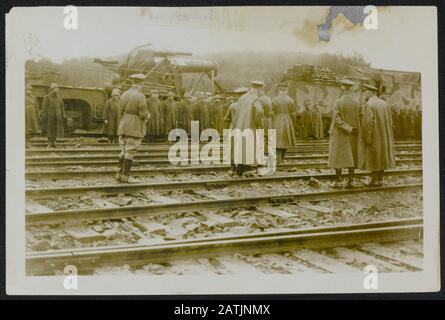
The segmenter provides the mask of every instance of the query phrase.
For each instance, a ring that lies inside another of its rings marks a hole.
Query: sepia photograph
[[[440,290],[438,87],[437,18],[436,7],[368,6],[112,7],[14,7],[6,16],[6,269],[8,294],[145,294],[427,292]]]

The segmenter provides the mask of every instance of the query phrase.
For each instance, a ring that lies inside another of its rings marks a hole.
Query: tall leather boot
[[[125,159],[123,163],[123,172],[122,172],[120,180],[125,183],[128,183],[129,181],[131,168],[133,160],[129,159]]]
[[[115,178],[118,182],[120,181],[123,170],[124,158],[125,157],[119,157],[118,162],[118,167]]]
[[[354,169],[355,168],[348,168],[348,183],[346,187],[347,188],[353,188]]]

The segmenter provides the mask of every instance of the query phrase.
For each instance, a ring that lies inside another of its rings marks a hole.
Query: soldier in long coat
[[[416,133],[415,137],[419,139],[423,138],[422,137],[422,111],[420,110],[419,109],[416,113],[416,121],[415,125]]]
[[[395,147],[392,126],[392,122],[391,111],[386,102],[376,96],[377,88],[368,85],[364,85],[366,104],[363,111],[362,130],[362,137],[364,144],[362,163],[360,167],[365,170],[372,171],[372,179],[370,185],[375,185],[380,186],[383,182],[383,171],[395,167]]]
[[[409,119],[406,111],[403,107],[400,111],[400,137],[403,138],[403,139],[408,137],[409,131]]]
[[[233,123],[232,131],[239,129],[241,133],[251,130],[253,135],[253,141],[243,142],[245,141],[238,141],[241,143],[233,143],[232,150],[232,156],[234,161],[236,173],[238,176],[242,176],[246,171],[250,170],[250,167],[258,165],[257,156],[260,152],[257,148],[262,147],[257,142],[255,137],[256,129],[262,127],[263,109],[259,98],[262,93],[262,88],[265,82],[259,81],[252,81],[252,88],[238,100],[239,108]]]
[[[42,116],[43,128],[48,138],[48,147],[56,147],[55,141],[59,137],[64,137],[64,124],[65,114],[63,100],[59,97],[58,90],[58,85],[53,82],[50,86],[49,93],[44,97],[42,107]]]
[[[311,101],[307,100],[304,103],[304,109],[302,113],[301,114],[300,126],[301,132],[301,137],[305,140],[313,137],[313,125],[311,107],[310,102]]]
[[[197,108],[198,106],[198,115],[199,127],[201,131],[206,130],[204,129],[210,128],[209,112],[208,108],[208,104],[204,96],[199,96],[198,101]]]
[[[183,129],[189,134],[190,134],[190,128],[192,117],[192,105],[190,99],[191,99],[191,95],[189,93],[185,93],[181,102],[179,103],[178,108],[178,117],[179,127]]]
[[[142,85],[145,75],[141,74],[134,74],[130,76],[133,83],[132,87],[122,94],[121,99],[121,111],[122,119],[120,122],[118,133],[119,137],[119,143],[121,148],[121,152],[119,156],[119,166],[116,178],[119,182],[129,182],[129,177],[133,161],[142,140],[146,134],[146,122],[149,120],[150,116],[147,109],[146,99],[142,91]]]
[[[224,126],[224,115],[225,117],[224,108],[224,99],[218,95],[214,97],[215,105],[214,113],[215,111],[214,120],[214,127],[222,137]]]
[[[359,164],[361,148],[360,147],[360,103],[352,94],[351,89],[354,84],[352,81],[346,79],[341,81],[343,93],[340,99],[337,100],[334,107],[332,117],[332,123],[330,133],[328,167],[335,169],[337,182],[341,184],[342,178],[341,179],[342,168],[348,168],[348,188],[352,187],[354,170]]]
[[[147,100],[147,105],[148,111],[150,115],[150,119],[147,124],[147,134],[150,140],[154,140],[157,137],[161,136],[163,133],[163,115],[161,109],[162,104],[159,98],[159,92],[156,90],[151,90],[151,96]]]
[[[401,132],[400,114],[397,108],[396,109],[396,105],[392,105],[391,110],[392,119],[393,125],[393,132],[394,138],[400,138],[401,136]]]
[[[323,139],[324,137],[324,129],[322,115],[320,107],[317,103],[311,111],[311,115],[313,128],[313,137],[316,139]]]
[[[272,99],[272,109],[273,121],[272,126],[276,131],[277,164],[279,164],[284,161],[287,149],[294,147],[296,144],[295,132],[290,115],[296,113],[296,112],[293,100],[287,95],[287,84],[280,84],[278,88],[279,92],[277,96]]]
[[[27,147],[30,139],[30,135],[34,134],[38,134],[40,132],[39,127],[40,116],[37,98],[32,95],[32,87],[29,85],[27,85],[25,91],[25,135],[26,147]]]
[[[416,134],[415,131],[415,122],[416,120],[415,111],[411,109],[408,112],[408,123],[409,131],[408,129],[409,134],[409,138],[414,138]]]
[[[111,98],[105,103],[103,116],[104,120],[104,134],[108,136],[110,143],[117,143],[118,141],[117,130],[118,132],[119,124],[121,119],[120,112],[120,91],[114,88],[111,94]]]
[[[170,132],[170,131],[177,128],[177,105],[174,99],[174,94],[173,92],[169,92],[166,100],[163,101],[162,106],[163,115],[164,123],[164,134],[168,140],[168,136]]]

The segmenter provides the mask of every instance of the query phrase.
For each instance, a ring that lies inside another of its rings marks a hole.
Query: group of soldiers
[[[28,84],[25,89],[25,132],[26,146],[27,146],[32,135],[37,135],[42,133],[48,137],[48,147],[55,147],[56,137],[63,137],[64,133],[64,124],[66,119],[63,101],[60,97],[58,93],[59,88],[57,84],[53,83],[50,86],[48,95],[44,96],[41,112],[36,97],[32,95],[32,87]]]
[[[204,95],[192,96],[187,92],[178,103],[175,99],[175,94],[171,91],[164,100],[160,99],[158,91],[153,90],[148,98],[142,91],[142,85],[145,78],[144,74],[135,74],[130,77],[133,86],[122,94],[116,87],[112,92],[104,107],[104,132],[112,142],[119,142],[121,149],[116,180],[128,183],[133,160],[142,139],[146,137],[166,139],[171,129],[181,128],[190,134],[190,123],[194,120],[199,121],[200,131],[209,128],[215,128],[222,137],[224,129],[264,129],[267,138],[268,129],[276,129],[276,149],[266,151],[269,164],[272,158],[275,165],[284,161],[287,149],[294,147],[296,143],[295,117],[297,112],[294,102],[287,94],[287,83],[281,83],[277,86],[279,94],[272,99],[265,94],[263,81],[251,81],[251,87],[239,91],[240,97],[223,98],[219,96],[209,97]],[[394,137],[404,136],[406,130],[415,135],[421,128],[417,125],[416,114],[410,111],[398,113],[389,107],[385,101],[377,96],[377,88],[366,84],[362,86],[362,102],[357,99],[351,89],[354,84],[351,80],[341,80],[342,96],[335,102],[329,133],[329,157],[328,166],[335,169],[338,183],[342,182],[341,173],[343,168],[347,168],[349,173],[347,187],[353,187],[354,172],[356,168],[373,171],[371,185],[382,185],[383,170],[394,167]],[[48,95],[44,97],[40,113],[37,100],[32,94],[32,88],[28,85],[25,90],[26,136],[28,142],[30,134],[40,133],[39,122],[42,122],[42,131],[48,138],[48,147],[55,147],[56,138],[63,136],[65,116],[63,101],[58,94],[58,85],[53,83],[50,87]],[[300,123],[303,138],[319,139],[324,137],[323,122],[319,104],[312,106],[309,101],[305,101]],[[242,156],[238,164],[232,160],[231,171],[233,175],[241,176],[253,167],[259,167],[258,163],[246,163],[246,150],[237,150]]]
[[[398,139],[414,138],[421,139],[422,129],[422,112],[420,109],[416,110],[410,109],[399,109],[395,105],[391,106],[392,112],[393,125],[394,133],[394,137]]]
[[[385,101],[377,96],[378,89],[372,85],[364,84],[362,88],[362,101],[356,99],[351,89],[355,85],[352,81],[345,79],[341,81],[342,87],[342,95],[336,102],[333,112],[333,117],[330,134],[328,167],[336,169],[337,186],[342,186],[342,169],[348,168],[347,188],[353,188],[354,170],[360,169],[372,172],[370,186],[381,186],[383,182],[383,171],[395,167],[395,149],[391,109]]]
[[[211,128],[216,129],[221,136],[225,127],[224,117],[231,102],[235,101],[235,97],[224,98],[218,95],[211,97],[202,94],[195,96],[185,93],[180,101],[175,100],[175,93],[169,92],[164,100],[161,99],[158,90],[152,90],[146,99],[147,109],[151,116],[146,128],[146,137],[148,141],[161,140],[167,141],[170,130],[178,128],[185,130],[189,135],[191,128],[191,121],[199,121],[200,130]],[[117,142],[117,131],[120,120],[119,103],[120,90],[114,88],[110,99],[106,102],[104,110],[104,134],[108,137],[110,142]]]

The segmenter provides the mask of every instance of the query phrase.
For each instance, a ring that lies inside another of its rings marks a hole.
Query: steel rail
[[[99,154],[91,155],[93,154],[71,155],[61,155],[39,156],[29,156],[25,157],[26,163],[30,163],[50,161],[60,162],[65,161],[73,162],[74,161],[112,161],[118,159],[119,152],[115,152],[115,154]],[[149,153],[143,153],[139,152],[134,157],[136,161],[149,160],[168,160],[168,152],[162,153],[157,152]],[[329,157],[329,153],[318,153],[320,154],[300,155],[287,155],[285,159],[290,160],[302,160],[325,159]],[[407,158],[422,157],[422,153],[416,153],[396,153],[395,156],[399,158]],[[199,152],[188,153],[189,157],[194,155],[199,156]],[[218,156],[222,156],[222,152],[217,152]]]
[[[81,145],[72,143],[68,144],[60,144],[55,148],[28,148],[25,150],[27,154],[38,153],[50,153],[63,152],[68,153],[91,152],[107,152],[120,151],[120,148],[118,144],[101,143],[87,144],[83,144]],[[138,150],[139,152],[148,151],[168,151],[173,144],[168,144],[142,144]],[[304,149],[328,148],[329,143],[318,143],[312,144],[306,143],[302,143],[288,149],[288,152],[292,152]],[[422,143],[399,143],[395,142],[395,147],[400,149],[407,148],[422,148]],[[216,144],[217,147],[222,148],[222,144]],[[65,147],[73,147],[71,148],[60,148],[60,146]],[[206,144],[201,143],[200,148]],[[188,144],[189,148],[190,144]]]
[[[26,224],[36,224],[79,223],[79,221],[86,220],[90,221],[95,220],[122,218],[137,216],[156,216],[182,212],[188,212],[206,209],[224,209],[256,206],[262,204],[291,202],[301,200],[323,200],[361,193],[378,192],[392,192],[414,190],[422,189],[422,184],[408,184],[397,186],[369,187],[353,189],[317,192],[281,194],[275,195],[257,196],[249,197],[212,200],[202,200],[161,204],[156,204],[137,206],[129,206],[113,208],[96,208],[27,213],[25,217]]]
[[[121,264],[125,263],[134,266],[173,261],[182,258],[208,257],[218,255],[238,253],[251,254],[261,254],[273,252],[286,252],[298,249],[319,249],[355,245],[372,242],[389,242],[413,239],[421,239],[423,231],[423,220],[419,218],[397,220],[359,224],[345,225],[283,231],[265,232],[245,235],[225,236],[185,240],[179,240],[147,245],[129,245],[61,250],[26,253],[26,270],[28,275],[51,275],[57,270],[62,270],[67,265],[75,265],[80,274],[86,274],[101,266]]]
[[[25,165],[27,169],[38,167],[70,167],[75,166],[98,167],[117,166],[117,156],[114,160],[92,161],[85,160],[73,161],[46,161],[26,162]],[[133,167],[144,165],[155,166],[172,166],[171,162],[166,159],[162,159],[156,160],[152,159],[150,160],[137,160],[133,162]],[[327,168],[327,162],[321,162],[317,163],[307,163],[285,164],[279,166],[281,167],[292,167],[305,169],[316,168]],[[416,157],[411,159],[396,159],[396,163],[397,165],[409,163],[422,163],[422,157]],[[218,165],[214,166],[204,166],[207,168],[215,168],[215,170],[223,170],[229,166],[226,165]],[[188,165],[180,166],[182,169],[187,168],[193,168],[199,171],[199,168],[203,165],[194,166]]]

